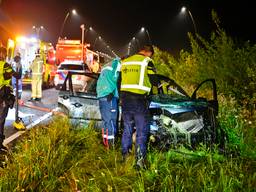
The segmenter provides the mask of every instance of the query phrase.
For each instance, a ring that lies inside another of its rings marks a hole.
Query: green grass
[[[149,165],[147,170],[137,172],[133,167],[134,159],[133,153],[124,165],[121,161],[120,144],[117,144],[114,149],[108,151],[103,147],[100,133],[93,128],[93,124],[86,128],[80,129],[72,129],[67,119],[55,119],[47,127],[38,127],[30,132],[19,142],[15,146],[11,153],[6,158],[6,167],[0,170],[0,191],[93,191],[173,191],[254,191],[256,188],[256,166],[255,159],[242,156],[226,157],[214,151],[210,151],[203,146],[196,151],[190,151],[184,148],[172,149],[166,152],[149,149],[148,158]]]

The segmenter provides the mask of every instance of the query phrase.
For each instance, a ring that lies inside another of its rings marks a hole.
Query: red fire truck
[[[56,45],[56,64],[58,65],[63,62],[68,60],[73,61],[83,61],[88,67],[92,72],[97,72],[100,70],[99,59],[99,54],[91,50],[89,50],[90,44],[86,44],[82,45],[80,40],[60,39],[59,39]]]

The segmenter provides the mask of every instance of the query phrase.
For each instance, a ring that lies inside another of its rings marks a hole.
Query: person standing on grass
[[[114,140],[117,133],[117,128],[118,106],[118,97],[119,99],[118,90],[118,82],[120,70],[120,59],[119,58],[115,59],[102,68],[102,70],[98,80],[96,89],[97,93],[97,97],[99,100],[99,104],[100,112],[102,117],[103,125],[102,131],[103,143],[106,147],[109,147],[109,144],[113,145],[114,144]]]
[[[145,45],[138,53],[127,58],[122,61],[121,74],[121,98],[122,116],[124,125],[124,129],[122,137],[122,148],[123,162],[126,159],[128,154],[132,147],[132,137],[134,126],[136,127],[136,140],[135,149],[136,159],[136,163],[135,167],[139,169],[141,168],[145,168],[145,162],[147,147],[149,132],[149,114],[147,97],[151,90],[152,85],[153,81],[153,76],[155,73],[155,68],[153,62],[151,58],[154,53],[153,47],[150,45]]]

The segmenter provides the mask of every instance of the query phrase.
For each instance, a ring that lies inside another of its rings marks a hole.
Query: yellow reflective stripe
[[[147,70],[148,74],[154,74],[156,73],[152,70],[148,70],[148,72]]]
[[[4,71],[8,73],[11,73],[12,72],[12,68],[8,68],[10,67],[4,69]]]
[[[123,84],[125,85],[121,85],[121,89],[137,89],[145,91],[150,92],[151,88],[150,87],[142,86],[144,85],[140,86],[142,85],[132,84]]]

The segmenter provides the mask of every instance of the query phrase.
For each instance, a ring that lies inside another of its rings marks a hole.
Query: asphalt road
[[[23,88],[22,97],[21,99],[23,100],[25,105],[28,105],[26,106],[19,106],[19,115],[22,119],[25,125],[27,126],[34,122],[46,114],[50,112],[50,110],[55,109],[57,106],[58,93],[59,91],[54,88],[47,89],[43,89],[43,95],[41,101],[36,101],[32,102],[28,101],[30,99],[31,95],[31,91],[30,87],[26,87],[28,88]],[[13,108],[14,109],[9,109],[9,111],[8,115],[6,119],[5,128],[5,137],[7,138],[17,132],[17,131],[12,125],[15,120],[15,109]]]

